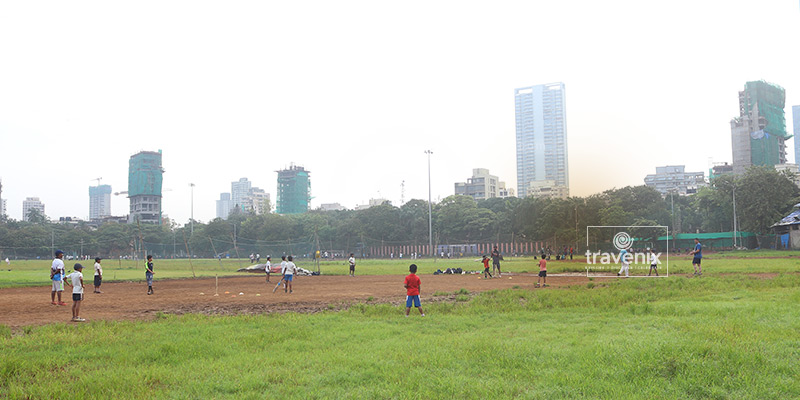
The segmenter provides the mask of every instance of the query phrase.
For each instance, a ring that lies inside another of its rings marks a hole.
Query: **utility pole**
[[[431,182],[430,155],[431,157],[432,151],[427,149],[425,152],[428,156],[428,166],[429,200],[429,250],[432,256],[435,254],[433,246],[432,235],[432,217]]]

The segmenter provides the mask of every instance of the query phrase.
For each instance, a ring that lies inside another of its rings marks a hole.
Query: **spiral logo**
[[[632,245],[633,240],[628,233],[624,232],[618,232],[613,238],[613,243],[615,247],[619,250],[625,250],[629,249]]]

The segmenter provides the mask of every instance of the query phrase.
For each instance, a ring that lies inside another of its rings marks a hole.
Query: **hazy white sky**
[[[405,198],[427,198],[426,149],[432,149],[433,198],[452,195],[454,182],[468,179],[473,168],[486,168],[516,189],[514,107],[513,88],[559,81],[565,82],[571,194],[583,196],[614,187],[643,184],[644,176],[662,165],[685,164],[689,170],[707,170],[710,161],[731,161],[730,119],[738,115],[737,95],[746,81],[763,79],[782,85],[787,91],[787,122],[791,123],[791,105],[800,103],[800,11],[797,0],[725,1],[528,1],[510,2],[198,1],[11,1],[0,2],[0,177],[10,217],[21,219],[21,202],[30,195],[42,198],[48,216],[88,216],[88,188],[98,176],[115,191],[127,190],[128,158],[139,150],[164,150],[164,213],[182,223],[190,218],[190,182],[195,182],[194,218],[204,221],[214,218],[218,193],[230,191],[230,182],[245,176],[275,197],[277,170],[296,162],[311,171],[313,205],[338,202],[350,208],[379,196],[400,202],[401,182],[405,181]],[[112,214],[127,215],[128,199],[112,196]]]

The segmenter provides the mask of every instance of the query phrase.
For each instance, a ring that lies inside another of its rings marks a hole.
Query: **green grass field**
[[[464,302],[427,304],[427,317],[404,318],[400,306],[358,304],[345,311],[313,314],[217,317],[195,315],[163,316],[152,322],[95,322],[84,325],[57,324],[30,328],[12,336],[9,330],[0,328],[0,398],[384,398],[720,398],[798,398],[800,394],[800,307],[800,274],[783,274],[771,279],[734,276],[610,281],[592,289],[583,286],[560,290],[511,290],[486,292]]]
[[[710,273],[750,273],[754,272],[775,273],[800,271],[800,252],[776,251],[745,251],[707,254],[703,262],[703,268]],[[185,259],[169,260],[154,260],[158,279],[179,278],[189,278],[193,276],[203,277],[242,275],[235,270],[251,265],[248,259],[224,259],[220,261],[212,259],[201,259],[189,261]],[[357,273],[362,274],[384,275],[388,274],[405,275],[409,264],[417,263],[421,275],[433,273],[436,269],[459,268],[467,270],[482,270],[482,265],[476,257],[458,259],[382,260],[358,260]],[[41,286],[49,285],[49,271],[51,260],[29,260],[25,261],[12,261],[11,265],[0,264],[0,287]],[[103,260],[104,281],[144,281],[144,263],[127,260]],[[530,257],[508,257],[502,263],[503,272],[538,272],[538,261]],[[581,255],[572,261],[549,261],[548,268],[549,273],[574,272],[586,272],[585,258]],[[692,273],[691,257],[683,254],[669,256],[669,273],[674,274]],[[346,260],[320,262],[320,271],[327,275],[345,275],[349,272]],[[295,262],[299,267],[315,270],[316,266],[308,259]],[[85,274],[93,274],[93,260],[81,262],[86,267]],[[66,261],[67,270],[71,271],[75,261]],[[646,275],[646,270],[633,271]],[[662,273],[667,269],[662,265]]]

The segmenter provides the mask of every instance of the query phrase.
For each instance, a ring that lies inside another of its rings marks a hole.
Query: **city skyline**
[[[800,78],[794,68],[793,38],[800,36],[798,4],[779,1],[721,3],[677,1],[667,7],[632,1],[553,3],[510,2],[489,7],[453,2],[396,7],[347,4],[245,4],[223,8],[181,1],[167,4],[145,2],[131,9],[111,4],[13,3],[0,14],[0,38],[0,47],[8,61],[0,66],[0,136],[3,140],[0,174],[9,217],[22,220],[21,205],[25,197],[40,197],[52,219],[62,216],[88,217],[87,187],[99,176],[116,191],[127,187],[127,158],[141,150],[164,149],[163,212],[180,224],[188,222],[194,182],[194,218],[205,222],[215,217],[215,198],[228,191],[231,177],[247,176],[255,182],[271,182],[264,189],[276,199],[275,172],[297,161],[314,173],[312,208],[335,202],[351,209],[374,198],[386,198],[398,205],[403,181],[406,199],[428,199],[426,149],[430,149],[433,199],[447,197],[472,168],[485,168],[517,188],[512,90],[534,83],[563,82],[570,89],[568,102],[570,195],[585,196],[616,187],[642,184],[642,178],[659,165],[685,165],[688,171],[707,171],[711,162],[731,162],[730,118],[739,114],[737,95],[745,82],[763,79],[786,88],[786,105],[800,104]],[[770,32],[756,31],[741,35],[743,20],[770,20]],[[111,215],[128,214],[128,198],[111,195]],[[747,48],[756,48],[776,61],[765,63],[762,57],[735,56]],[[531,25],[530,15],[561,15],[565,18],[545,18]]]

